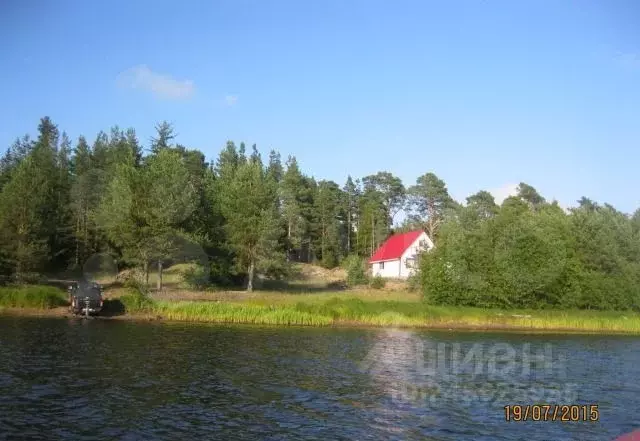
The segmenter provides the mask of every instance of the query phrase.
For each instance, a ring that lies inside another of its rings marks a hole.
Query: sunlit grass
[[[169,320],[226,323],[323,326],[333,325],[403,327],[502,329],[597,332],[617,332],[640,333],[640,315],[635,313],[582,311],[552,311],[506,310],[431,306],[420,302],[389,300],[366,300],[358,297],[341,295],[329,298],[318,296],[298,296],[296,303],[273,296],[276,302],[260,304],[245,300],[244,302],[222,301],[166,301],[138,300],[124,296],[122,300],[128,314],[158,317]]]
[[[215,322],[222,323],[238,323],[280,325],[297,325],[324,326],[332,323],[332,318],[300,311],[294,308],[282,307],[268,307],[255,305],[209,302],[163,302],[157,302],[146,311],[170,320]]]
[[[64,291],[55,287],[34,285],[28,286],[6,287],[0,287],[0,307],[11,308],[49,309],[55,307],[67,305],[67,298]]]
[[[417,303],[389,301],[378,301],[368,302],[355,298],[335,298],[322,304],[311,304],[300,302],[296,306],[298,310],[316,314],[331,316],[336,323],[344,322],[380,326],[454,327],[483,328],[511,328],[537,330],[560,330],[626,332],[640,333],[640,315],[636,313],[617,312],[537,310],[505,310],[452,307],[441,307]]]

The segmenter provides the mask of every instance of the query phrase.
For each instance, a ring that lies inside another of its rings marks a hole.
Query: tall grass
[[[321,326],[332,324],[331,317],[313,314],[303,311],[299,311],[294,308],[277,306],[269,307],[255,305],[211,302],[165,302],[156,302],[149,312],[170,320],[189,321],[199,321],[225,323],[237,323],[283,325],[298,325]]]
[[[302,301],[295,304],[277,304],[267,305],[250,303],[195,301],[152,301],[147,298],[136,298],[132,295],[120,297],[129,314],[160,316],[168,320],[225,323],[322,326],[335,325],[353,325],[413,327],[502,329],[575,331],[588,332],[617,332],[640,333],[640,314],[585,311],[522,310],[510,311],[491,309],[447,307],[433,306],[422,303],[401,301],[369,301],[358,298],[335,297],[323,302],[314,301],[310,302]]]
[[[66,293],[62,290],[54,287],[46,286],[34,285],[32,286],[20,286],[0,287],[0,307],[19,308],[48,309],[60,306],[64,306],[68,305]]]
[[[531,330],[556,330],[598,332],[623,332],[640,333],[640,315],[635,313],[582,311],[578,310],[563,311],[551,310],[508,310],[432,306],[422,303],[390,301],[377,301],[369,302],[356,298],[336,298],[321,304],[315,304],[300,302],[295,306],[297,310],[313,314],[331,317],[335,323],[347,323],[380,326],[483,328],[507,328]]]

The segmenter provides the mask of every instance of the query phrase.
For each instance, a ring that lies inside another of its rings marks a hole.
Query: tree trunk
[[[371,255],[372,257],[375,252],[375,219],[372,215],[372,242]]]
[[[87,258],[87,250],[89,245],[88,230],[88,212],[87,205],[85,205],[84,212],[83,222],[84,226],[83,243],[83,260]]]
[[[351,235],[352,231],[351,222],[351,212],[349,209],[348,213],[347,222],[347,254],[351,254]]]
[[[322,261],[323,263],[326,262],[325,249],[325,227],[324,216],[322,219],[322,230],[321,245]]]
[[[78,269],[79,267],[79,248],[80,248],[79,244],[80,238],[79,239],[80,233],[80,216],[77,216],[76,222],[75,247],[75,268]]]
[[[143,266],[145,277],[145,287],[148,288],[149,282],[149,264],[147,260],[145,260]]]
[[[162,261],[160,260],[158,260],[158,273],[157,286],[157,290],[160,291],[162,290],[162,272],[163,268]]]
[[[247,292],[252,292],[253,290],[253,281],[254,277],[255,267],[253,259],[250,262],[248,270],[248,277]]]
[[[291,253],[291,222],[292,221],[288,220],[287,225],[287,250],[286,261],[288,262],[290,261]]]

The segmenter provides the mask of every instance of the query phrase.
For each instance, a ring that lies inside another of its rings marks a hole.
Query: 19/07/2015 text
[[[599,419],[599,414],[598,405],[562,405],[555,404],[551,405],[510,405],[504,406],[505,422],[542,421],[579,422],[597,422]]]

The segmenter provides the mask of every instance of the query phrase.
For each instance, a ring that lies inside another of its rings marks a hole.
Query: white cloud
[[[224,99],[225,104],[230,107],[235,105],[236,104],[238,100],[238,96],[236,95],[226,95]]]
[[[168,75],[158,73],[153,71],[147,65],[139,65],[122,72],[118,77],[118,83],[123,87],[137,88],[146,90],[158,98],[179,100],[190,98],[195,92],[195,87],[193,81],[189,80],[178,80]]]
[[[517,195],[518,191],[517,189],[519,184],[507,184],[499,188],[488,190],[494,197],[496,204],[501,205],[504,200],[508,197]]]

